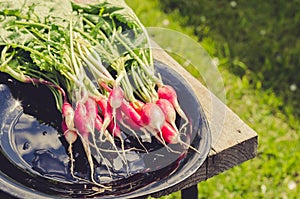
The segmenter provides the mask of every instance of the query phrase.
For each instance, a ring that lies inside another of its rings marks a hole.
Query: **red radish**
[[[141,114],[142,109],[145,103],[143,103],[143,102],[139,100],[135,100],[134,102],[130,102],[130,105],[135,109],[137,113]]]
[[[97,103],[100,107],[100,109],[102,113],[104,119],[103,120],[102,127],[100,131],[102,132],[105,131],[112,120],[113,118],[112,108],[109,103],[107,99],[103,98],[98,98],[96,101]]]
[[[87,98],[87,99],[84,105],[85,105],[87,113],[87,116],[93,120],[95,119],[98,113],[97,104],[92,98]]]
[[[70,159],[70,172],[73,178],[74,176],[75,178],[74,171],[74,158],[72,148],[73,144],[77,139],[78,136],[76,131],[72,130],[69,130],[65,121],[64,119],[62,123],[62,128],[64,136],[69,145],[68,150],[68,152],[70,156],[69,161]]]
[[[149,130],[155,137],[157,131],[161,134],[162,134],[161,129],[163,125],[165,122],[165,117],[163,112],[158,105],[157,105],[153,103],[147,103],[143,106],[141,114],[141,119],[146,129]],[[163,144],[167,147],[164,140],[158,140],[163,142],[161,143]],[[162,136],[163,135],[159,136],[162,137]]]
[[[106,140],[102,138],[103,134],[107,140],[111,143],[116,150],[116,151],[127,166],[127,162],[125,156],[124,154],[124,158],[122,158],[116,145],[115,144],[112,135],[120,138],[122,143],[122,148],[123,146],[123,140],[121,136],[121,132],[118,125],[117,127],[116,124],[116,109],[113,109],[109,101],[103,98],[98,98],[96,101],[98,105],[99,105],[102,112],[104,118],[100,131],[100,140],[104,141]],[[121,96],[116,93],[115,94],[117,95],[111,95],[110,100],[114,101],[114,97],[118,98],[119,97]],[[112,134],[111,136],[108,132],[107,134],[107,132],[108,129]],[[111,123],[113,123],[112,127],[111,124]],[[117,105],[118,106],[119,105],[115,104],[113,105]],[[125,153],[124,149],[123,152],[124,153]],[[111,102],[114,103],[116,102]]]
[[[169,101],[165,99],[158,99],[156,102],[156,104],[160,107],[164,114],[167,122],[169,122],[173,127],[173,128],[177,130],[176,123],[175,125],[176,116],[176,112],[173,106],[170,102],[171,101]]]
[[[165,121],[165,117],[163,112],[159,106],[153,103],[147,103],[143,106],[141,114],[141,119],[144,125],[149,127],[152,129],[156,130],[160,130],[163,125]]]
[[[73,144],[77,139],[78,135],[77,137],[77,134],[75,130],[70,130],[68,129],[65,121],[63,121],[62,124],[62,128],[64,136],[66,140],[69,144]]]
[[[134,131],[136,131],[140,130],[141,126],[136,123],[130,116],[126,115],[125,114],[122,118],[122,120],[124,124],[127,128],[129,128]]]
[[[171,103],[174,107],[178,114],[186,121],[188,121],[188,120],[185,113],[184,112],[180,107],[178,101],[176,92],[173,87],[172,87],[168,85],[163,85],[159,87],[157,93],[158,91],[158,97],[161,99],[165,99],[171,102]]]
[[[135,131],[142,131],[147,135],[145,131],[145,129],[143,129],[141,125],[139,125],[128,115],[124,114],[123,117],[120,113],[119,116],[118,118],[117,116],[118,121],[126,128],[135,136],[139,143],[144,149],[147,153],[148,153],[147,149],[145,147],[140,140],[140,139],[136,133]],[[141,121],[140,118],[139,121]],[[121,111],[119,111],[120,112],[121,114]],[[139,114],[138,116],[140,117]]]
[[[166,143],[171,144],[178,144],[180,140],[178,132],[174,129],[170,123],[166,122],[165,122],[161,129],[162,134],[162,138]]]
[[[93,122],[90,117],[89,119],[87,116],[87,111],[85,105],[81,102],[77,102],[77,103],[74,116],[74,124],[76,128],[82,136],[86,139],[88,138],[89,133],[93,132],[92,131],[92,122]]]
[[[74,112],[73,108],[71,104],[67,102],[64,102],[63,106],[62,107],[62,112],[63,116],[66,116]]]
[[[96,98],[96,102],[100,107],[100,109],[102,113],[104,119],[101,121],[101,127],[99,130],[97,127],[97,130],[101,132],[105,132],[105,131],[109,125],[112,120],[112,109],[107,99],[100,97],[97,100]],[[98,123],[100,118],[97,119],[96,117],[96,119]],[[100,125],[96,126],[99,127],[99,126]]]
[[[120,110],[121,109],[117,109],[116,111],[116,115],[113,119],[108,126],[108,131],[114,136],[112,137],[117,137],[121,139],[122,139],[120,126],[119,125],[117,122],[117,121],[121,121],[122,119],[122,114]]]
[[[74,127],[74,110],[71,104],[66,101],[63,103],[62,110],[62,115],[67,128],[68,129],[73,129]]]
[[[109,95],[108,100],[112,108],[115,109],[120,107],[123,101],[124,95],[124,93],[120,86],[115,86],[112,90]]]
[[[111,122],[116,116],[116,109],[120,107],[122,103],[124,96],[123,90],[119,86],[115,86],[111,91],[108,98],[108,101],[105,102],[105,100],[101,98],[98,99],[97,102],[99,105],[102,111],[104,118],[102,129],[102,132],[105,131]]]
[[[103,188],[108,189],[110,188],[105,186],[104,186],[96,182],[94,178],[94,163],[92,158],[90,146],[91,146],[89,139],[89,134],[93,135],[92,136],[94,146],[96,146],[95,136],[94,132],[95,124],[97,119],[97,115],[95,109],[97,110],[95,102],[94,100],[90,98],[89,97],[85,103],[81,102],[77,102],[77,103],[74,116],[74,124],[76,128],[79,132],[78,136],[79,136],[83,145],[84,150],[86,154],[87,160],[90,166],[90,174],[92,182]],[[97,149],[98,156],[103,157],[98,150]]]
[[[68,130],[64,132],[64,136],[67,142],[71,145],[77,140],[78,135],[77,135],[76,131],[72,130]]]
[[[125,115],[129,117],[136,125],[140,126],[144,125],[142,123],[141,116],[127,101],[123,100],[123,102],[121,106],[121,109],[124,114]],[[133,123],[132,125],[134,125]]]
[[[110,131],[114,137],[118,137],[122,140],[120,128],[116,121],[118,116],[120,120],[121,117],[120,113],[121,114],[119,110],[117,110],[122,104],[124,97],[124,93],[120,86],[115,86],[110,93],[108,99],[109,103],[108,107],[110,106],[112,109],[112,120],[109,125],[111,129],[110,130]]]
[[[190,145],[181,140],[180,135],[177,130],[174,129],[170,123],[166,122],[165,122],[161,129],[161,137],[166,143],[171,144],[180,144],[186,146],[186,147],[191,149],[198,153],[200,153],[199,151]]]
[[[61,128],[63,133],[65,133],[68,129],[67,125],[64,119],[63,120],[61,124]]]
[[[97,114],[95,121],[95,129],[99,131],[101,130],[103,124],[103,120],[100,115]]]
[[[87,112],[85,104],[82,102],[77,102],[77,103],[74,116],[74,124],[76,128],[79,132],[80,133],[79,135],[81,139],[87,158],[88,162],[90,166],[90,174],[92,182],[96,184],[98,184],[94,179],[94,165],[89,144],[90,143],[88,138],[90,133],[93,135],[93,140],[95,140],[94,137],[94,126],[96,118],[89,118],[89,113]],[[94,115],[94,112],[90,114]]]
[[[174,88],[168,85],[161,85],[158,89],[158,96],[160,99],[164,99],[168,100],[172,104],[176,111],[179,115],[185,122],[181,127],[182,128],[178,131],[180,132],[188,125],[189,121],[189,120],[184,112],[181,108],[178,102],[176,91],[175,92]]]
[[[103,112],[106,111],[107,103],[107,99],[103,97],[99,97],[95,99],[96,103],[99,105],[101,112],[102,110],[102,112],[103,117],[105,113]]]

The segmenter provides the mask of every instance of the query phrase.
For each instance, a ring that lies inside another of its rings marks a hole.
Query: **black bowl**
[[[0,142],[1,152],[0,156],[1,168],[0,174],[1,190],[9,195],[21,198],[63,198],[86,197],[109,198],[131,198],[140,197],[164,190],[181,182],[193,174],[204,162],[210,150],[211,144],[211,136],[207,120],[201,105],[187,82],[175,71],[156,60],[155,65],[157,70],[161,75],[165,84],[172,85],[177,92],[179,103],[190,119],[191,126],[183,140],[195,148],[198,152],[191,149],[185,150],[180,154],[174,154],[158,143],[156,143],[157,147],[152,148],[150,154],[142,153],[135,154],[132,163],[132,171],[130,175],[124,175],[122,169],[114,171],[115,178],[105,184],[113,186],[113,191],[97,192],[97,187],[90,183],[82,181],[76,181],[70,176],[67,151],[68,146],[64,138],[59,135],[61,119],[60,114],[55,107],[55,103],[50,91],[44,86],[35,87],[31,85],[19,83],[4,74],[0,74]],[[84,177],[88,170],[85,157],[80,142],[75,142],[74,148],[76,155],[76,162],[80,163],[75,165],[78,175]],[[180,127],[183,122],[178,118],[176,124]],[[173,149],[184,149],[174,144]],[[99,168],[104,167],[100,163]]]

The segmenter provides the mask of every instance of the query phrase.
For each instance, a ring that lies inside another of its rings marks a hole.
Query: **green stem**
[[[150,79],[151,79],[155,82],[161,81],[155,76],[155,75],[154,71],[148,67],[147,66],[139,57],[134,51],[133,53],[133,50],[124,42],[122,38],[120,38],[117,34],[116,37],[118,40],[126,49],[134,58],[139,64],[142,69],[143,69]]]
[[[105,44],[107,44],[109,49],[113,55],[115,57],[119,57],[119,52],[118,54],[116,50],[115,52],[115,48],[114,48],[109,40],[106,35],[102,32],[100,28],[99,27],[99,31],[98,32],[105,42]],[[84,17],[83,20],[90,26],[95,29],[96,27],[96,25],[92,22],[91,21]]]
[[[139,73],[136,72],[132,66],[132,76],[136,86],[139,91],[139,92],[143,98],[146,102],[150,102],[151,100],[151,96],[150,96],[148,91],[145,86],[142,82],[140,78]]]
[[[23,21],[15,21],[15,24],[20,25],[22,25],[30,27],[36,26],[37,27],[43,28],[50,29],[50,27],[48,25],[40,23],[33,22]]]

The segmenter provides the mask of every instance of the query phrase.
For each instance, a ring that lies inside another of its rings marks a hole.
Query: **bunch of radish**
[[[172,87],[168,85],[162,85],[158,88],[159,98],[154,102],[144,102],[137,99],[133,102],[125,98],[123,90],[120,86],[115,86],[111,88],[103,83],[101,84],[106,91],[106,95],[102,95],[97,97],[82,97],[83,101],[78,102],[73,109],[69,103],[64,103],[63,108],[63,123],[64,135],[66,139],[71,146],[79,136],[83,144],[91,170],[91,174],[92,180],[94,175],[93,168],[94,166],[90,147],[97,147],[96,140],[108,141],[113,147],[124,163],[127,166],[126,154],[124,146],[124,141],[127,131],[133,132],[136,138],[144,149],[145,154],[148,152],[141,139],[141,132],[148,134],[148,137],[153,137],[159,141],[162,145],[172,152],[181,152],[172,150],[169,144],[181,144],[189,146],[181,140],[179,132],[175,123],[176,115],[183,114],[186,119],[186,116],[179,106],[176,93]],[[121,141],[121,148],[118,148],[115,142],[115,138]],[[122,130],[121,126],[127,128]],[[99,134],[99,138],[94,136]],[[93,183],[97,183],[94,179]],[[71,155],[71,148],[69,152]],[[72,173],[73,167],[71,166]]]
[[[48,13],[44,13],[45,20],[39,20],[34,17],[25,17],[31,15],[36,16],[34,12],[34,5],[29,5],[30,9],[22,9],[29,12],[21,15],[13,11],[4,13],[2,17],[7,23],[0,24],[0,31],[6,34],[0,38],[0,71],[10,74],[14,78],[24,83],[43,84],[48,86],[53,93],[62,116],[62,134],[69,144],[68,152],[70,156],[70,171],[72,176],[79,179],[74,172],[74,157],[71,146],[80,138],[89,165],[91,182],[98,185],[105,190],[110,188],[99,183],[95,176],[95,168],[92,150],[101,158],[108,170],[113,169],[103,156],[102,151],[110,151],[118,156],[127,168],[128,162],[126,155],[126,150],[135,150],[135,147],[127,148],[125,143],[130,133],[134,136],[141,148],[140,152],[148,153],[148,149],[144,146],[145,142],[151,142],[151,139],[155,139],[172,153],[181,153],[172,149],[171,144],[179,144],[191,149],[196,150],[180,138],[190,122],[187,116],[180,106],[176,92],[172,86],[163,84],[161,76],[156,72],[150,47],[150,41],[144,28],[131,10],[123,3],[115,4],[114,1],[107,0],[103,3],[90,4],[83,5],[70,1],[71,14],[63,17],[52,14],[50,7]],[[178,130],[175,121],[179,116],[184,122]],[[101,143],[110,143],[110,150],[101,148]],[[20,33],[21,37],[15,37],[16,32]],[[119,147],[117,140],[121,143]]]

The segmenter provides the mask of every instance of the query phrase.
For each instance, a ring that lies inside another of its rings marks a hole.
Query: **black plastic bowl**
[[[9,195],[21,198],[72,198],[77,197],[118,198],[133,198],[145,196],[161,191],[182,182],[194,173],[204,162],[210,150],[211,144],[211,136],[206,117],[200,104],[187,82],[175,71],[156,60],[155,65],[165,84],[172,85],[177,92],[179,103],[191,121],[190,133],[185,141],[198,150],[199,154],[191,149],[182,154],[174,156],[162,146],[155,148],[148,154],[143,154],[132,162],[134,169],[132,174],[125,177],[118,173],[121,177],[106,183],[113,187],[113,191],[97,192],[97,187],[87,182],[75,181],[70,176],[68,169],[67,143],[59,134],[59,125],[61,121],[60,114],[56,109],[54,100],[49,90],[41,85],[37,88],[31,85],[19,83],[4,74],[0,74],[0,143],[1,151],[0,158],[1,166],[0,177],[1,191]],[[88,172],[85,156],[80,153],[81,147],[80,143],[75,143],[74,147],[77,152],[76,166],[79,175]],[[180,128],[182,121],[176,121]]]

